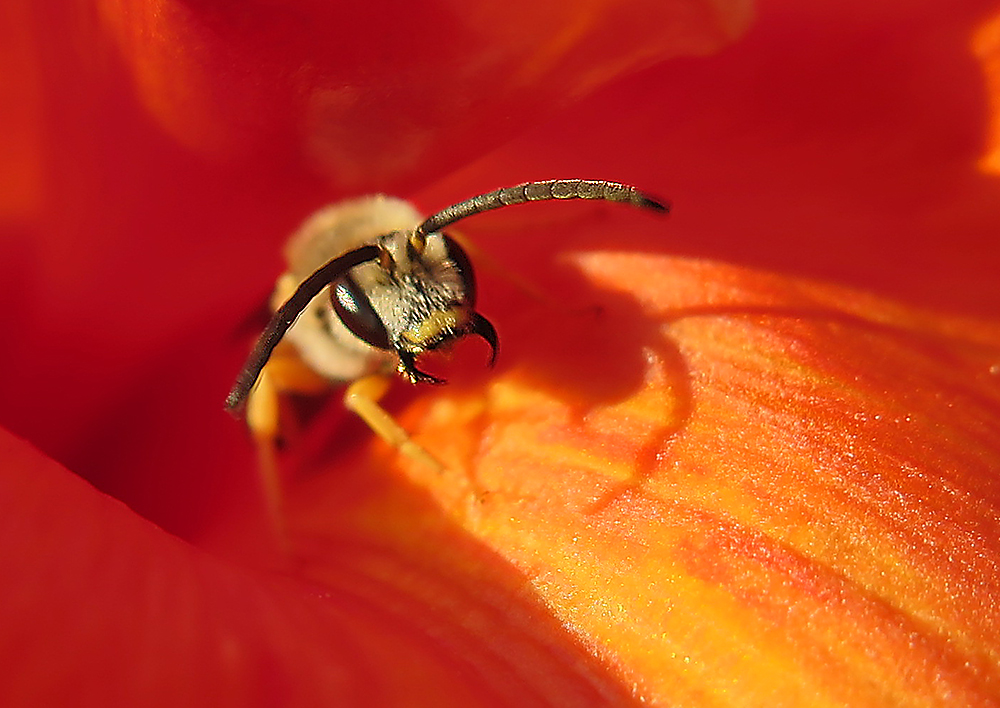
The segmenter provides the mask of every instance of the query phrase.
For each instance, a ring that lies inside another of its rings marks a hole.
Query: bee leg
[[[289,548],[285,516],[281,476],[278,463],[278,451],[287,437],[290,420],[282,420],[281,393],[319,394],[329,389],[329,382],[317,375],[302,362],[293,347],[279,345],[262,371],[257,384],[248,397],[246,411],[247,424],[255,440],[258,453],[260,482],[269,522],[280,551],[287,555]]]
[[[356,380],[347,387],[344,397],[344,406],[356,414],[383,440],[411,458],[439,472],[444,471],[444,465],[411,439],[406,431],[379,405],[378,400],[384,396],[393,380],[389,376],[374,374]]]

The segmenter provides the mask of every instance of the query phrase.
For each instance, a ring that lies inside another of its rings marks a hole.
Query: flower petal
[[[2,705],[149,706],[392,706],[627,705],[631,695],[564,630],[509,571],[496,573],[487,593],[481,593],[476,564],[462,572],[465,588],[419,585],[431,595],[417,596],[411,579],[427,571],[390,548],[344,544],[326,556],[345,561],[328,572],[322,586],[228,565],[170,536],[6,433],[0,431],[0,570],[0,623],[4,628],[0,649],[5,679],[0,684]],[[473,549],[452,532],[454,554],[496,567],[487,551]]]
[[[342,190],[381,190],[422,180],[441,166],[453,166],[516,133],[521,123],[590,91],[610,79],[671,56],[709,53],[739,34],[749,21],[748,0],[689,0],[612,2],[603,0],[551,5],[525,1],[396,5],[325,3],[245,3],[229,8],[202,8],[174,0],[131,1],[105,0],[98,5],[122,50],[146,106],[178,141],[202,153],[227,157],[264,152],[302,159]]]
[[[628,180],[673,200],[670,226],[625,242],[617,231],[580,233],[576,222],[553,236],[554,248],[624,248],[719,259],[774,271],[841,282],[922,305],[994,318],[1000,310],[1000,239],[996,239],[1000,217],[996,178],[982,171],[996,91],[990,68],[989,15],[996,7],[982,2],[867,3],[838,1],[805,3],[774,1],[761,3],[754,27],[741,41],[708,58],[667,62],[605,88],[418,195],[423,205],[445,204],[476,190],[530,176],[599,175]],[[517,229],[504,229],[491,251],[523,263]]]
[[[1000,593],[1000,475],[1000,330],[996,325],[939,318],[851,291],[703,262],[618,253],[590,253],[574,258],[586,280],[558,309],[526,302],[519,323],[507,325],[515,352],[488,385],[452,386],[414,404],[402,420],[449,468],[443,475],[408,462],[400,465],[458,525],[521,570],[559,618],[654,703],[756,705],[764,703],[873,705],[934,704],[989,705],[1000,689]],[[294,518],[340,518],[345,465],[356,465],[351,457],[330,461],[329,469],[297,491]],[[385,508],[364,508],[357,524],[391,544],[420,542],[421,530]],[[367,475],[393,460],[391,451],[377,457]],[[323,524],[310,523],[308,537],[324,537]]]
[[[254,309],[264,303],[279,268],[281,242],[310,211],[349,188],[406,193],[521,129],[520,122],[550,111],[610,77],[678,52],[707,51],[733,38],[747,23],[747,1],[592,4],[571,32],[560,36],[568,9],[502,5],[453,8],[406,7],[390,18],[368,5],[244,3],[230,8],[169,1],[84,3],[67,12],[63,3],[13,0],[9,67],[21,131],[0,131],[27,155],[12,163],[18,187],[4,192],[19,222],[0,243],[0,289],[9,337],[0,353],[4,392],[0,421],[76,471],[177,531],[190,534],[195,509],[213,509],[231,480],[207,474],[196,461],[235,457],[225,446],[242,438],[217,406],[247,346]],[[505,44],[522,29],[540,44]],[[636,29],[636,36],[623,38],[619,22]],[[156,445],[153,461],[140,441]],[[434,33],[448,30],[447,43]]]

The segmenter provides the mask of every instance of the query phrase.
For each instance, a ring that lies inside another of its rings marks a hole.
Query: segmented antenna
[[[526,202],[565,199],[587,199],[626,203],[636,207],[667,213],[670,205],[627,185],[603,180],[549,180],[530,182],[497,190],[474,197],[451,206],[429,217],[412,232],[409,242],[418,253],[423,252],[427,235],[467,217],[483,212]],[[226,400],[226,408],[238,415],[272,352],[299,315],[319,292],[342,274],[362,263],[380,258],[384,252],[377,246],[368,244],[331,260],[303,281],[293,295],[279,308],[256,343]],[[485,337],[492,347],[492,359],[496,357],[496,334],[491,325],[480,322],[472,331]]]
[[[381,252],[380,247],[369,245],[358,248],[329,261],[303,281],[291,297],[279,308],[258,340],[240,372],[232,389],[226,398],[226,408],[236,414],[243,408],[246,398],[253,387],[273,350],[304,309],[326,286],[353,267],[378,258]]]
[[[564,199],[585,199],[627,203],[637,207],[663,212],[669,212],[669,205],[629,185],[601,180],[550,180],[525,183],[476,196],[451,206],[431,216],[416,228],[410,241],[421,247],[426,236],[462,219],[479,213],[525,202]]]

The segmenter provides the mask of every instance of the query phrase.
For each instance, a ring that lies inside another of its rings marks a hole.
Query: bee
[[[272,441],[278,438],[278,398],[281,393],[316,393],[335,384],[345,384],[344,405],[362,418],[374,432],[403,453],[440,469],[441,464],[414,442],[377,402],[387,389],[393,370],[413,384],[441,384],[445,381],[418,368],[421,355],[470,335],[481,337],[490,347],[489,367],[494,365],[499,351],[499,335],[491,322],[476,310],[476,279],[468,253],[443,229],[472,215],[527,202],[566,199],[585,199],[618,202],[657,212],[668,212],[669,205],[630,186],[610,181],[573,179],[530,182],[481,194],[446,208],[423,220],[408,202],[384,196],[365,197],[330,206],[314,214],[290,240],[285,253],[289,268],[278,280],[272,300],[274,315],[252,350],[226,400],[226,408],[237,415],[245,411],[249,426],[258,438]]]

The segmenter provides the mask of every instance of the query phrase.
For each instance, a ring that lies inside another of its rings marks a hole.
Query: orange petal
[[[728,705],[988,705],[1000,692],[1000,603],[997,586],[1000,546],[1000,327],[939,318],[847,290],[701,262],[644,255],[593,253],[575,257],[586,284],[560,308],[524,303],[520,322],[504,334],[518,351],[484,387],[455,385],[416,401],[402,418],[418,440],[449,466],[443,475],[406,462],[399,465],[424,493],[397,487],[352,508],[361,479],[386,479],[380,467],[397,459],[384,448],[368,469],[353,456],[333,460],[321,476],[301,483],[293,502],[292,527],[304,535],[317,579],[335,572],[341,556],[324,562],[320,549],[350,542],[340,527],[362,529],[367,543],[399,549],[444,573],[446,579],[411,578],[409,591],[435,594],[449,576],[461,577],[471,559],[435,532],[425,508],[441,508],[452,522],[512,566],[565,626],[653,704]],[[480,558],[484,593],[505,563]]]
[[[30,27],[30,13],[26,5],[20,2],[9,2],[0,9],[0,74],[3,78],[3,95],[4,113],[0,127],[0,223],[18,222],[33,214],[39,205],[42,177],[40,160],[42,133],[40,72],[38,58],[35,54],[36,38]]]
[[[990,109],[988,140],[985,153],[980,162],[981,169],[985,172],[995,174],[1000,173],[1000,12],[985,21],[977,28],[971,42],[971,48],[974,55],[979,59],[986,84]]]

